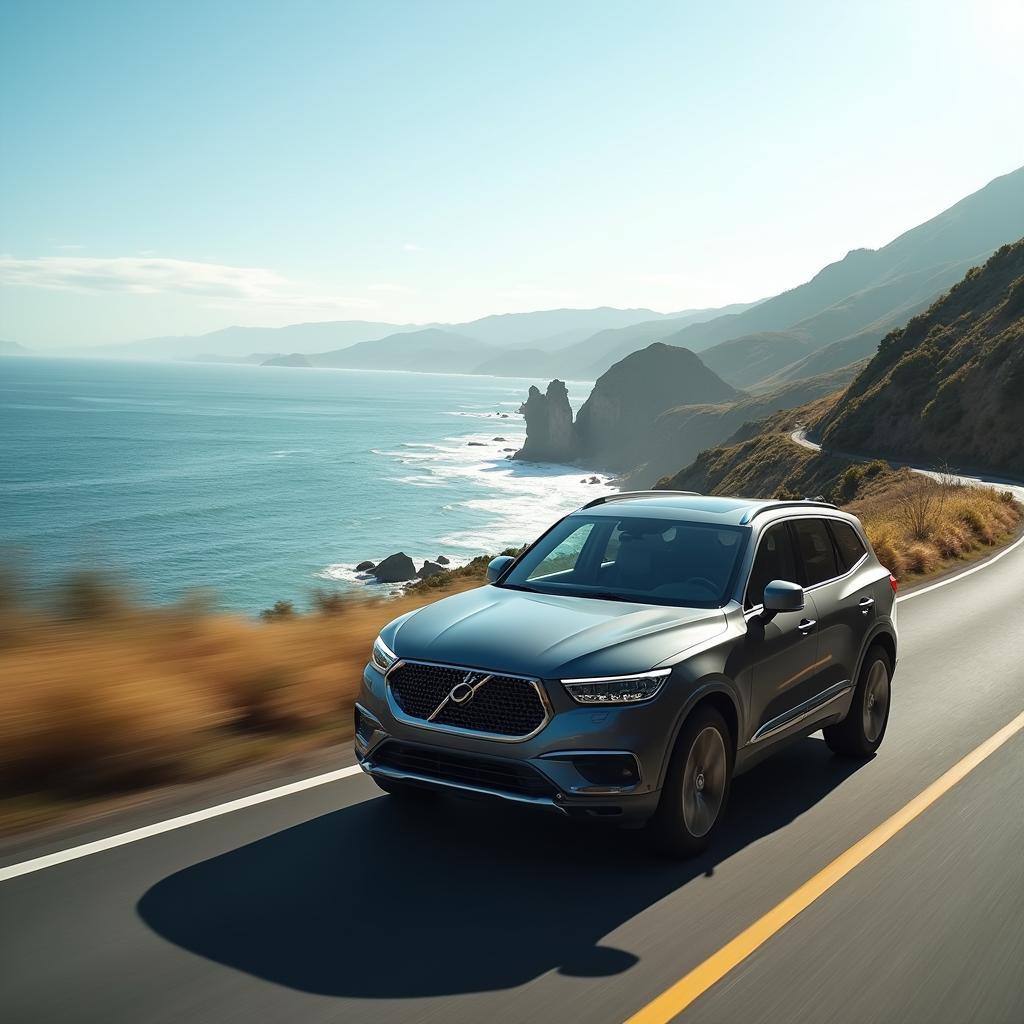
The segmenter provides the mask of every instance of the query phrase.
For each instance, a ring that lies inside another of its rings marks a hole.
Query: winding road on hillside
[[[109,828],[8,852],[0,867],[0,1018],[7,1024],[38,1022],[432,1022],[656,1022],[679,1018],[689,1022],[1019,1024],[1024,1018],[1024,626],[1024,540],[989,560],[899,599],[900,653],[887,738],[874,760],[858,766],[831,757],[819,735],[802,741],[736,781],[726,824],[713,851],[694,863],[672,864],[651,858],[635,833],[586,829],[552,817],[454,800],[401,808],[352,767],[217,807],[181,807],[174,821],[146,821],[139,811],[117,836]]]

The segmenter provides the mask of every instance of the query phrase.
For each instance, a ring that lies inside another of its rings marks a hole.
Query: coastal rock
[[[369,560],[365,560],[355,565],[355,571],[360,572],[365,572],[372,571],[375,567],[375,563]]]
[[[434,560],[438,565],[446,566],[450,564],[450,559],[446,556],[439,554]]]
[[[417,571],[413,560],[402,551],[388,556],[371,570],[372,575],[381,583],[392,583],[403,582],[417,578]]]
[[[469,441],[471,442],[467,442],[467,446],[472,446],[485,447],[486,443],[474,441]]]
[[[576,456],[582,460],[596,462],[614,469],[627,469],[643,461],[655,421],[668,410],[687,405],[719,403],[737,399],[741,395],[704,365],[697,355],[687,349],[658,342],[628,355],[599,377],[590,395],[579,411],[573,429]]]
[[[573,432],[573,418],[565,384],[560,380],[552,380],[543,395],[534,385],[530,387],[527,400],[520,409],[526,420],[527,436],[523,448],[512,457],[524,461],[547,462],[569,462],[575,455]]]
[[[506,442],[507,438],[500,436],[496,436],[491,439],[496,442]]]
[[[421,579],[426,579],[441,574],[446,573],[448,570],[438,563],[427,560],[423,564],[422,568],[415,575]]]

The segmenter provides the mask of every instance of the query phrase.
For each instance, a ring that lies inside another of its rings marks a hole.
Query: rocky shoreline
[[[451,560],[441,553],[432,560],[424,560],[422,566],[417,570],[414,560],[403,551],[398,551],[375,563],[371,560],[365,560],[355,565],[355,571],[368,577],[367,581],[385,584],[411,583],[449,572]]]

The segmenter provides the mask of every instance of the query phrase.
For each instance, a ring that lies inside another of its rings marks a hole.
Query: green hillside
[[[819,424],[818,432],[824,444],[833,449],[881,454],[900,459],[944,462],[1013,474],[1024,472],[1024,304],[1024,244],[1023,240],[1001,248],[981,267],[974,269],[929,309],[883,339],[878,352],[851,385],[843,401]]]

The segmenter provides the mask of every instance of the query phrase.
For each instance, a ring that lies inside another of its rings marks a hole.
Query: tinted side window
[[[860,538],[853,527],[848,523],[836,520],[830,520],[828,525],[833,535],[840,558],[842,571],[850,570],[864,555],[866,550]]]
[[[802,558],[805,574],[805,586],[811,586],[833,578],[846,571],[839,569],[836,553],[825,521],[820,519],[800,518],[792,523],[797,546]]]
[[[763,602],[764,590],[767,584],[775,580],[782,580],[795,583],[799,582],[794,551],[786,523],[779,523],[769,528],[761,537],[747,589],[746,607],[752,607]]]

